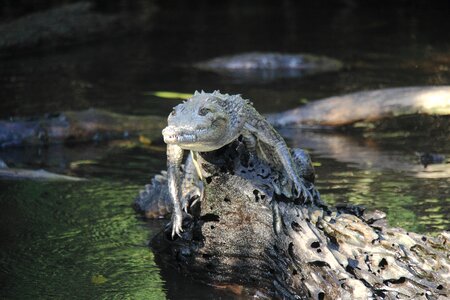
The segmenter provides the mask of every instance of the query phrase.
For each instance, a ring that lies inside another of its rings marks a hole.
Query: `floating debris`
[[[144,95],[148,95],[155,96],[160,98],[169,99],[187,99],[193,96],[192,95],[192,94],[187,93],[183,93],[167,91],[156,91],[152,92],[145,92]]]
[[[421,164],[425,167],[423,168],[427,168],[428,165],[433,164],[438,164],[445,163],[446,160],[444,155],[434,153],[422,152],[416,152],[415,154],[417,155],[419,159]]]

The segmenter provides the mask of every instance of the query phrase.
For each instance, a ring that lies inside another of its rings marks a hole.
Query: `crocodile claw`
[[[182,206],[182,210],[186,213],[188,213],[189,205],[190,207],[189,202],[189,200],[185,199],[183,199],[181,206]]]
[[[311,185],[309,189],[310,190],[312,195],[314,199],[320,199],[320,194],[316,188],[312,185]]]
[[[298,197],[302,196],[304,199],[304,201],[309,201],[313,202],[314,198],[313,194],[310,191],[306,186],[303,180],[303,179],[298,180],[297,178],[295,181],[294,179],[295,196]]]
[[[170,227],[171,226],[172,228],[172,232],[171,234],[172,240],[177,234],[180,238],[183,231],[182,226],[182,215],[181,211],[173,212],[171,221],[168,226]]]

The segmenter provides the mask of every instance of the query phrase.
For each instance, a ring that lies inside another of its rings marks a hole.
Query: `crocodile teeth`
[[[179,135],[177,138],[178,142],[195,142],[197,140],[197,136],[194,134],[182,134],[184,135]]]
[[[182,127],[181,128],[177,128],[173,126],[167,126],[162,132],[164,139],[166,143],[174,144],[179,143],[193,143],[197,142],[199,136],[202,136],[208,132],[208,129],[204,127],[191,130],[191,128],[187,129]]]

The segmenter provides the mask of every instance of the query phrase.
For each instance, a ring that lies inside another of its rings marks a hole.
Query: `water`
[[[47,184],[27,182],[18,183],[2,183],[1,211],[2,245],[1,259],[2,271],[2,296],[8,298],[34,299],[39,298],[70,298],[74,295],[84,298],[95,298],[103,294],[113,293],[119,298],[138,298],[146,295],[163,296],[163,282],[153,261],[153,256],[146,246],[146,239],[156,230],[149,226],[138,226],[135,217],[129,213],[129,199],[133,197],[138,186],[130,184],[124,186],[118,183],[94,182],[87,184]],[[91,209],[94,204],[99,209]]]
[[[265,2],[257,6],[230,2],[226,4],[163,4],[155,14],[147,32],[68,48],[41,51],[0,61],[0,118],[41,115],[50,112],[85,109],[91,107],[102,108],[122,113],[167,115],[178,102],[149,96],[144,92],[164,90],[191,93],[197,89],[239,93],[252,100],[259,111],[267,113],[293,108],[302,101],[373,88],[450,84],[450,43],[447,33],[450,27],[446,10],[427,7],[351,7],[338,2],[324,6],[315,5],[303,6],[285,0],[279,7]],[[194,299],[227,298],[231,296],[178,277],[173,269],[159,269],[146,242],[164,226],[164,221],[145,222],[134,213],[130,204],[140,188],[165,166],[164,144],[159,139],[149,146],[127,141],[104,144],[7,149],[0,150],[0,156],[11,166],[42,169],[89,178],[87,182],[67,183],[52,183],[0,181],[0,298],[12,299],[61,298],[96,299]],[[386,211],[391,225],[429,234],[450,228],[450,184],[449,165],[432,165],[424,169],[418,162],[415,151],[437,152],[450,157],[450,142],[446,132],[428,132],[422,131],[368,136],[283,130],[290,145],[304,147],[312,154],[318,176],[317,185],[324,199],[330,203],[351,202]],[[191,62],[248,51],[308,52],[338,58],[346,62],[346,68],[340,72],[260,83],[244,83],[231,78],[189,68]]]

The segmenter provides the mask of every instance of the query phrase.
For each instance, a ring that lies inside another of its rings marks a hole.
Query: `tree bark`
[[[433,238],[407,232],[401,229],[387,227],[384,213],[377,211],[368,214],[358,207],[330,208],[318,199],[312,203],[303,203],[302,199],[289,199],[274,193],[273,187],[261,178],[261,171],[271,169],[262,162],[250,167],[246,167],[244,151],[234,156],[226,149],[200,156],[200,163],[205,180],[205,192],[203,201],[193,204],[184,219],[182,236],[174,240],[170,239],[170,230],[163,231],[152,240],[151,244],[160,262],[172,264],[181,272],[197,280],[216,286],[242,286],[249,295],[262,294],[270,298],[289,299],[443,299],[448,296],[450,270],[449,251],[449,236],[447,232]]]

